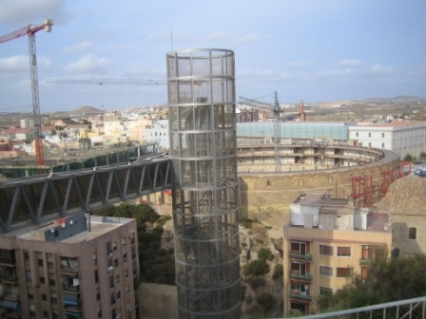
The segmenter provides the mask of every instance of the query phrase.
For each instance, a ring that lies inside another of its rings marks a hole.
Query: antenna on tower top
[[[171,52],[173,52],[173,35],[172,24],[171,26],[171,40],[170,38],[171,44]]]

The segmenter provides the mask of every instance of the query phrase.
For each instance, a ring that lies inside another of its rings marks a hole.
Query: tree
[[[381,258],[372,263],[368,270],[366,279],[357,274],[353,275],[348,283],[342,289],[338,290],[330,296],[322,296],[317,301],[317,306],[320,312],[330,311],[361,307],[400,300],[409,299],[426,295],[426,278],[423,271],[426,267],[426,255],[416,255],[411,257],[392,258],[392,259]]]

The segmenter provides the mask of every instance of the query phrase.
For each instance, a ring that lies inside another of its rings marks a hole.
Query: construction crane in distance
[[[166,80],[158,79],[52,79],[44,81],[47,83],[62,84],[89,84],[106,85],[117,84],[138,85],[164,85],[167,83]]]
[[[33,115],[36,158],[36,165],[44,165],[44,158],[41,128],[41,118],[39,102],[38,85],[37,65],[36,56],[35,33],[43,29],[47,32],[51,32],[52,21],[49,19],[45,19],[42,24],[37,26],[29,25],[5,35],[0,36],[0,44],[23,36],[28,36],[29,46],[29,57],[31,78],[32,96]]]
[[[277,91],[266,96],[265,97],[271,96],[273,93],[274,97],[274,104],[263,102],[258,99],[251,99],[240,96],[238,102],[245,105],[251,106],[255,108],[261,108],[272,109],[273,113],[273,118],[274,134],[273,139],[275,147],[275,166],[276,172],[280,172],[281,170],[280,144],[281,138],[281,128],[280,113],[284,111],[282,111],[278,101]]]

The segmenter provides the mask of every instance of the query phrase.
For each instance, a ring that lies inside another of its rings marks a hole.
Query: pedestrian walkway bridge
[[[42,176],[14,179],[5,181],[0,183],[0,233],[4,233],[33,224],[39,224],[45,221],[79,212],[87,212],[105,206],[127,200],[135,199],[144,195],[172,188],[173,173],[170,159],[161,157],[143,161],[105,166],[100,166],[88,169],[74,170]]]

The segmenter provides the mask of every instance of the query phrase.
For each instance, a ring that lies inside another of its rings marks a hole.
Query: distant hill
[[[70,114],[84,114],[101,113],[105,113],[105,111],[97,109],[97,108],[89,106],[83,106],[73,111],[67,112]]]

